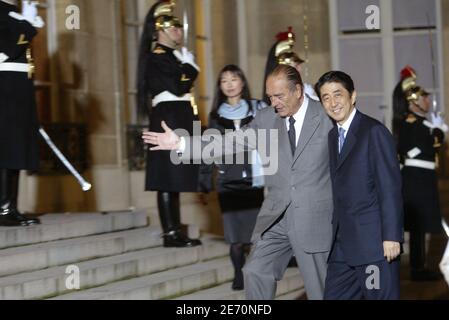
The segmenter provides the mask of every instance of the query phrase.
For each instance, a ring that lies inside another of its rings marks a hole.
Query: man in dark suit
[[[278,281],[281,280],[293,253],[303,278],[308,300],[322,300],[326,275],[327,260],[331,243],[332,189],[329,168],[327,138],[333,124],[319,103],[308,98],[304,93],[304,87],[301,76],[296,69],[290,66],[280,65],[270,75],[267,80],[267,94],[270,98],[272,107],[260,110],[251,123],[237,131],[227,133],[223,140],[221,135],[211,133],[194,137],[180,137],[164,123],[165,133],[151,132],[142,133],[145,143],[155,146],[150,150],[176,150],[182,153],[181,158],[186,160],[198,158],[213,158],[236,153],[238,149],[245,150],[259,150],[264,165],[265,183],[268,192],[258,216],[252,238],[254,246],[244,269],[244,277],[246,298],[250,300],[274,299]],[[206,148],[217,153],[211,156],[209,151],[204,156],[201,151]]]
[[[336,122],[336,126],[329,132],[329,152],[334,204],[333,221],[333,240],[325,287],[325,299],[399,299],[399,258],[403,236],[403,218],[400,171],[393,138],[389,131],[380,123],[356,110],[356,94],[353,81],[350,76],[340,71],[331,71],[322,76],[316,85],[316,90],[327,113]]]

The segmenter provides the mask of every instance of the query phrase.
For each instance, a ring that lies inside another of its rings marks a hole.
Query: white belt
[[[4,63],[0,63],[0,71],[22,72],[28,73],[30,70],[30,65],[26,63],[12,63],[6,62]]]
[[[177,96],[173,94],[168,91],[164,91],[156,96],[153,100],[152,103],[153,107],[156,107],[159,103],[171,101],[191,101],[192,95],[190,94],[186,94],[182,96]]]
[[[408,167],[415,167],[427,169],[431,170],[435,170],[436,168],[436,166],[435,162],[428,161],[415,159],[406,159],[405,162],[405,166]]]

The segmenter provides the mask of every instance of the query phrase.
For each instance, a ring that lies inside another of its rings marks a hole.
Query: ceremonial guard
[[[174,1],[158,1],[150,10],[145,21],[144,30],[141,40],[138,67],[138,106],[140,111],[149,115],[151,131],[163,132],[160,122],[164,121],[169,126],[186,130],[192,135],[195,116],[192,100],[191,90],[199,72],[199,68],[195,62],[193,54],[184,47],[180,51],[176,49],[183,44],[183,29],[178,19],[173,15]],[[146,191],[157,191],[157,198],[159,215],[164,234],[164,247],[190,247],[200,245],[200,240],[189,238],[181,232],[180,209],[180,192],[196,192],[198,188],[198,166],[184,164],[174,165],[170,158],[170,151],[160,151],[147,153],[146,186]]]
[[[264,90],[263,94],[264,98],[264,102],[269,105],[270,101],[266,95],[266,79],[269,74],[279,65],[288,65],[293,67],[302,75],[302,69],[301,65],[306,61],[301,58],[294,51],[294,47],[296,39],[295,35],[293,32],[292,27],[289,27],[287,32],[280,32],[276,37],[277,41],[272,47],[268,55],[265,72],[264,85]],[[307,83],[304,83],[304,91],[309,97],[316,101],[319,101],[319,99],[315,92],[313,86]]]
[[[38,15],[36,4],[28,1],[23,1],[21,14],[19,13],[18,2],[11,0],[1,0],[0,5],[0,141],[0,226],[28,226],[40,223],[38,219],[27,218],[18,211],[17,202],[20,170],[37,170],[39,162],[38,155],[38,122],[33,81],[33,75],[34,67],[30,45],[37,32],[36,28],[43,27],[44,23]]]
[[[398,130],[398,151],[402,165],[403,191],[405,218],[405,229],[410,232],[410,255],[411,279],[415,281],[428,281],[440,279],[441,275],[426,268],[426,254],[425,237],[426,233],[438,233],[442,232],[437,176],[436,170],[438,166],[438,153],[443,143],[445,131],[449,130],[440,115],[431,110],[431,102],[427,91],[416,84],[416,74],[412,67],[406,67],[402,72],[401,91],[396,90],[394,99],[395,103],[394,109],[398,112],[405,112],[404,119]],[[407,107],[397,105],[398,101],[407,101]],[[430,121],[425,117],[430,112]]]

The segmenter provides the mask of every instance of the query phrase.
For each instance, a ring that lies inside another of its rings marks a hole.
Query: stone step
[[[142,211],[125,211],[121,212],[101,213],[52,214],[48,214],[40,217],[42,224],[40,225],[28,227],[0,227],[0,249],[65,239],[81,237],[143,227],[147,225],[147,213]]]
[[[162,240],[160,236],[162,231],[159,227],[154,226],[137,229],[71,239],[65,240],[61,240],[0,250],[0,276],[11,275],[24,272],[28,272],[58,266],[104,257],[122,254],[127,252],[160,246],[162,245]]]
[[[244,300],[245,296],[244,291],[233,291],[231,288],[231,282],[227,282],[218,286],[196,292],[176,298],[176,300]],[[276,294],[277,297],[281,297],[297,291],[303,290],[304,284],[299,272],[297,268],[288,268],[286,271],[282,280],[278,282]]]
[[[302,300],[304,297],[305,293],[305,289],[300,289],[284,295],[280,296],[277,297],[276,300]]]
[[[218,285],[230,281],[233,277],[233,270],[231,262],[228,256],[205,262],[201,262],[186,266],[153,274],[128,280],[113,283],[103,286],[54,298],[54,300],[155,300],[168,299]],[[156,262],[150,261],[154,264]]]
[[[79,263],[75,266],[79,271],[80,288],[96,287],[126,279],[142,276],[195,263],[223,256],[228,254],[228,246],[222,241],[205,238],[203,246],[191,248],[154,248],[131,252],[120,255],[92,260]],[[39,299],[56,296],[67,293],[76,295],[83,294],[83,291],[72,293],[67,288],[67,283],[73,279],[74,273],[66,273],[68,266],[59,266],[43,270],[18,274],[0,278],[0,300],[33,299]]]

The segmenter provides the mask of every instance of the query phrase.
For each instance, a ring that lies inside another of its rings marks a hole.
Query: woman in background
[[[232,286],[232,290],[243,290],[244,286],[242,269],[245,261],[245,253],[249,250],[251,243],[251,237],[256,221],[258,213],[264,199],[263,178],[262,167],[257,152],[245,152],[243,164],[236,164],[236,156],[235,154],[233,164],[225,164],[203,165],[201,169],[200,180],[200,189],[205,192],[211,191],[214,168],[218,171],[216,186],[219,198],[219,203],[223,216],[224,233],[226,242],[230,244],[230,255],[235,271],[235,276]],[[250,90],[245,75],[239,67],[234,65],[227,65],[220,72],[216,87],[216,92],[211,113],[209,119],[209,128],[218,129],[223,135],[226,130],[238,130],[252,121],[257,111],[267,106],[264,102],[251,99]],[[225,163],[224,158],[221,163]]]

